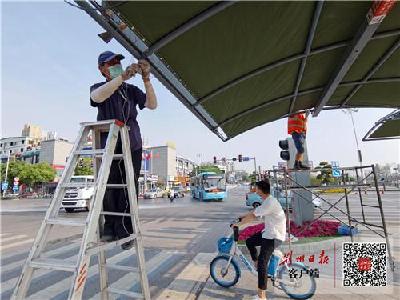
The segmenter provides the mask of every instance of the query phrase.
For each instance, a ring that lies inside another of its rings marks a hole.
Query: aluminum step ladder
[[[12,299],[24,299],[30,286],[34,271],[40,269],[67,271],[73,273],[73,280],[70,287],[68,299],[81,299],[88,274],[91,255],[98,254],[101,300],[109,299],[109,294],[117,294],[139,299],[150,299],[149,285],[145,267],[144,251],[139,223],[137,199],[134,181],[134,174],[127,127],[121,122],[117,120],[107,120],[98,122],[82,123],[80,131],[66,166],[40,228],[12,295]],[[94,159],[94,194],[90,204],[90,209],[86,218],[79,220],[59,217],[59,211],[67,188],[86,186],[85,184],[70,182],[80,158],[89,156]],[[73,263],[60,259],[52,259],[41,256],[46,244],[51,229],[58,225],[67,226],[79,226],[83,227],[82,239],[78,255],[77,261]],[[100,241],[101,220],[104,215],[115,215],[131,217],[133,232],[129,237],[116,241],[104,243]],[[128,272],[138,272],[141,285],[141,293],[137,293],[126,290],[119,290],[108,286],[107,273],[108,268],[122,270]],[[126,266],[106,264],[105,251],[128,241],[133,241],[134,247],[128,251],[135,249],[138,269]],[[127,213],[103,212],[103,200],[106,188],[120,188],[127,189],[131,210]],[[110,171],[111,164],[114,159],[123,159],[127,178],[122,181],[128,184],[107,184]],[[100,149],[100,134],[108,133],[105,149]],[[122,154],[114,154],[119,134],[122,142]],[[91,131],[92,135],[92,150],[85,150],[84,146]]]

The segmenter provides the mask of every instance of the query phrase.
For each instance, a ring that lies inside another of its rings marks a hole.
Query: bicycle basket
[[[232,247],[233,243],[233,238],[229,238],[223,237],[225,238],[220,238],[218,241],[218,252],[220,253],[224,253],[229,254],[230,251]]]

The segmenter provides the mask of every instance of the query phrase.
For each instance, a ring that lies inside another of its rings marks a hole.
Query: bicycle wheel
[[[239,267],[236,262],[232,259],[228,265],[228,263],[230,256],[221,256],[223,255],[215,257],[210,264],[210,274],[214,281],[219,285],[223,287],[230,287],[234,285],[238,282],[240,275],[240,271]]]
[[[280,267],[277,273],[278,274],[279,284],[283,291],[290,297],[294,299],[307,299],[313,296],[316,289],[316,285],[315,278],[306,273],[307,268],[303,265],[298,263],[294,263],[286,267],[287,266]],[[289,269],[294,270],[292,274],[292,279],[290,276]],[[293,278],[293,274],[297,274],[297,278]]]

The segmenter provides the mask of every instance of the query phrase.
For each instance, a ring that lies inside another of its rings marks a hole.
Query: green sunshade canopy
[[[257,126],[283,118],[295,112],[312,109],[315,117],[323,109],[362,107],[400,108],[400,5],[392,1],[377,1],[373,2],[345,1],[308,2],[298,1],[285,2],[275,1],[266,2],[252,1],[219,2],[197,1],[104,1],[100,4],[94,1],[77,1],[78,5],[82,8],[112,36],[137,58],[145,57],[150,61],[153,73],[171,92],[211,130],[223,140],[227,140]]]
[[[363,139],[363,141],[383,140],[388,139],[400,139],[400,110],[396,110],[378,121],[375,124],[368,132]]]

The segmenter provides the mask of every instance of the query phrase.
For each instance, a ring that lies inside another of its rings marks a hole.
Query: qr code
[[[387,285],[387,247],[386,243],[343,243],[342,250],[343,274],[343,287],[371,286],[382,287]]]

